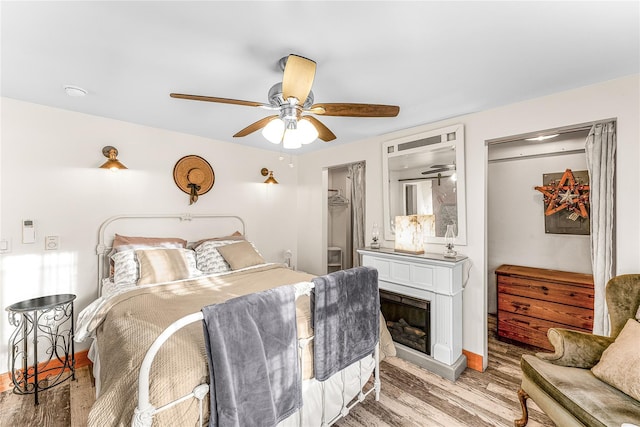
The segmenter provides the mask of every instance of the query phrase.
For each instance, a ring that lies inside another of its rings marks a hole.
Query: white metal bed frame
[[[201,214],[177,213],[175,214],[126,214],[113,216],[108,218],[101,224],[98,233],[98,244],[96,248],[96,252],[98,257],[98,296],[101,296],[102,288],[102,280],[110,275],[104,273],[109,271],[109,257],[112,247],[108,244],[107,235],[108,227],[113,223],[117,221],[138,220],[152,220],[177,219],[182,223],[190,223],[194,220],[208,219],[213,220],[220,219],[237,221],[240,226],[242,235],[246,237],[246,226],[244,220],[240,217],[235,215],[213,214]],[[237,230],[233,230],[228,232],[231,233]]]
[[[150,371],[155,357],[162,346],[172,335],[188,325],[203,320],[202,312],[197,312],[185,316],[169,325],[156,339],[147,351],[140,368],[138,380],[138,405],[135,409],[132,421],[132,427],[151,427],[154,415],[159,413],[189,399],[194,398],[198,400],[199,414],[199,425],[203,425],[204,398],[209,394],[209,385],[205,383],[196,385],[190,393],[164,405],[157,408],[151,404],[149,395],[150,385]],[[101,224],[99,231],[99,240],[96,250],[99,259],[98,266],[98,287],[100,296],[102,287],[102,280],[105,276],[106,259],[112,248],[106,244],[105,236],[108,226],[114,222],[120,220],[141,219],[178,219],[182,221],[190,221],[194,219],[229,219],[236,220],[241,224],[242,234],[246,236],[246,228],[243,219],[234,215],[202,214],[155,214],[153,215],[121,215],[110,217]],[[371,392],[375,392],[375,400],[379,401],[381,385],[379,369],[380,345],[378,341],[374,350],[374,384],[366,393],[364,389],[369,378],[363,381],[362,374],[362,360],[358,361],[359,367],[359,392],[356,398],[347,399],[344,378],[344,371],[340,372],[343,377],[342,388],[342,400],[343,404],[339,414],[327,422],[325,418],[325,387],[321,386],[322,394],[322,415],[321,426],[325,427],[333,424],[338,420],[346,416],[355,405],[363,401]],[[296,284],[296,299],[303,295],[310,295],[313,288],[313,283],[306,283]],[[306,346],[313,340],[314,336],[304,339],[298,339],[298,354],[300,366],[302,366],[302,354]],[[298,411],[297,426],[302,427],[304,407]]]
[[[132,427],[151,427],[154,415],[188,399],[195,398],[199,400],[199,422],[201,427],[203,422],[203,400],[209,391],[209,384],[200,384],[195,387],[192,392],[158,408],[154,407],[149,400],[149,375],[154,358],[161,347],[173,334],[189,324],[203,320],[202,312],[197,312],[186,316],[174,322],[163,331],[154,342],[147,352],[141,366],[138,383],[138,405],[135,410],[132,422]],[[346,399],[343,381],[343,406],[339,414],[328,423],[323,419],[321,425],[329,426],[348,414],[351,409],[358,403],[363,401],[367,395],[374,391],[376,400],[378,402],[381,386],[379,372],[379,342],[375,345],[374,356],[375,365],[374,372],[374,386],[365,392],[364,388],[368,379],[363,383],[361,366],[359,370],[360,390],[357,400],[351,403]],[[313,283],[301,283],[296,285],[296,298],[302,295],[309,295],[313,287]],[[313,340],[313,337],[298,340],[298,354],[300,366],[302,366],[302,356],[304,348]],[[323,386],[322,407],[323,418],[325,413],[325,390]],[[302,426],[302,408],[298,413],[298,426]],[[360,359],[357,363],[362,363]]]

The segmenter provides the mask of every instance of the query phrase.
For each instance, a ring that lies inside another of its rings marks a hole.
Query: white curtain
[[[590,180],[590,198],[591,258],[595,290],[594,309],[594,322],[593,333],[608,336],[610,332],[609,316],[605,298],[605,287],[607,283],[614,275],[615,214],[614,189],[616,138],[615,122],[595,124],[591,129],[586,141],[585,149]]]
[[[360,266],[360,259],[357,250],[365,246],[365,239],[364,234],[365,220],[364,216],[365,208],[365,162],[360,162],[348,165],[348,176],[351,180],[351,198],[352,206],[351,213],[352,235],[352,253],[353,267]]]

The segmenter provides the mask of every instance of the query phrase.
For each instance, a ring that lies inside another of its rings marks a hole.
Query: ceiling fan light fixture
[[[318,138],[318,132],[314,125],[306,120],[294,120],[277,118],[269,122],[262,130],[262,135],[270,142],[276,144],[282,143],[284,149],[300,149],[302,145],[311,143]]]
[[[318,137],[318,132],[314,125],[305,119],[298,121],[297,131],[300,136],[299,136],[301,144],[309,144],[315,141]]]
[[[262,135],[270,142],[274,144],[280,144],[285,128],[284,122],[279,118],[275,118],[277,119],[272,120],[264,127],[262,131]]]
[[[297,130],[286,130],[284,136],[282,140],[283,144],[283,148],[288,149],[297,149],[302,147],[302,146]]]

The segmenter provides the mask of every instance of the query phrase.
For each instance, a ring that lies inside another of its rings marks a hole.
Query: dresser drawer
[[[540,323],[545,321],[528,317],[506,312],[499,312],[498,317],[498,337],[526,343],[548,350],[554,350],[547,338],[547,330],[551,327],[556,327],[550,322],[545,322],[548,324],[543,327]]]
[[[500,311],[512,313],[545,320],[552,322],[559,327],[569,327],[578,328],[584,330],[591,330],[593,325],[593,311],[579,307],[547,301],[512,295],[504,293],[498,293],[498,310]]]
[[[593,288],[582,286],[578,286],[520,277],[506,276],[499,275],[497,281],[498,289],[498,293],[504,293],[564,304],[575,306],[593,310],[594,302]]]
[[[591,332],[593,325],[593,310],[594,296],[592,275],[587,274],[512,265],[503,265],[496,269],[498,317],[497,328],[498,337],[522,342],[553,351],[546,335],[549,328],[564,328],[587,332]]]

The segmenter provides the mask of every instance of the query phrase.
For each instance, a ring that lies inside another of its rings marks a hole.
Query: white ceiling
[[[395,118],[353,118],[316,116],[338,136],[331,144],[347,143],[382,134],[640,72],[640,2],[570,2],[381,2],[310,2],[127,1],[1,2],[1,96],[267,149],[280,150],[257,132],[245,138],[232,138],[233,133],[272,113],[259,108],[173,99],[168,94],[174,92],[266,102],[268,89],[283,77],[276,62],[291,52],[313,59],[318,63],[313,89],[316,102],[349,102],[400,105],[400,114]],[[66,97],[63,85],[77,85],[90,92],[85,98]],[[302,153],[329,146],[320,140],[295,152]]]

